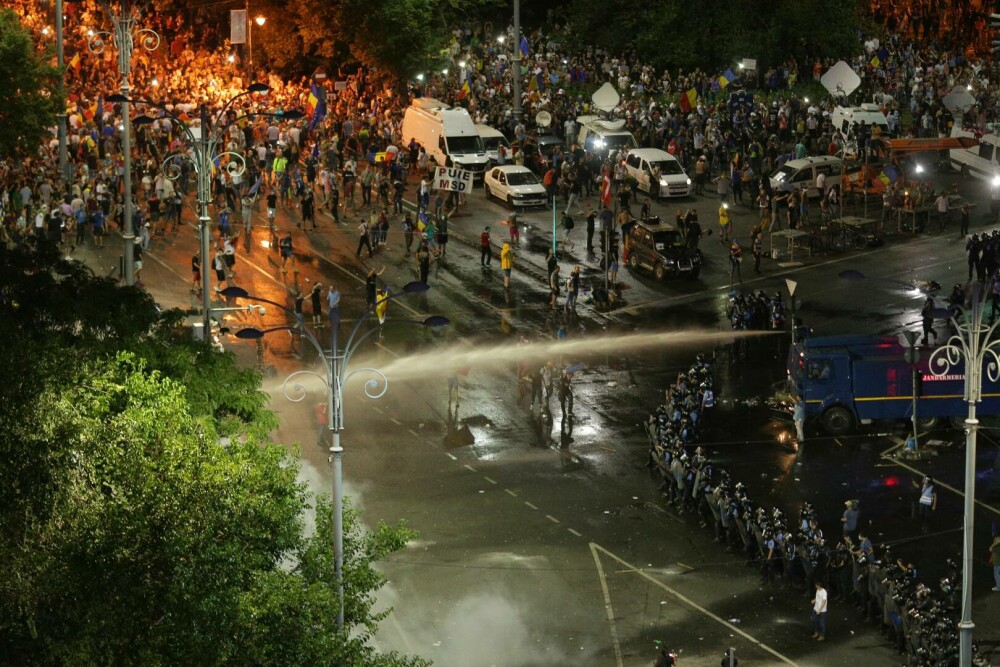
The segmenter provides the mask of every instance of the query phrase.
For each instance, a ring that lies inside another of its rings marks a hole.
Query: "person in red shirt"
[[[490,266],[492,254],[490,231],[489,225],[488,227],[487,225],[481,235],[481,266],[486,267]]]

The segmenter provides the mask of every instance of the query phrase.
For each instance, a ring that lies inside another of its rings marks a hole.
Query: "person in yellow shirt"
[[[509,242],[504,242],[501,250],[500,257],[501,267],[505,289],[509,288],[510,283],[510,279],[513,261],[513,250]]]
[[[720,231],[720,242],[724,244],[728,243],[732,228],[732,223],[727,203],[722,203],[719,208],[718,212]]]

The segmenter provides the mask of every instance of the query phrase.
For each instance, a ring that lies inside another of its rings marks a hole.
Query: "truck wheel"
[[[851,431],[854,427],[854,418],[852,413],[846,408],[839,406],[835,406],[828,409],[823,416],[823,425],[825,430],[831,435],[841,435]]]
[[[662,263],[658,263],[654,269],[654,273],[656,280],[661,281],[666,280],[667,272],[665,267]]]
[[[950,417],[949,420],[949,424],[953,429],[960,430],[965,430],[965,417]]]
[[[933,429],[937,427],[940,423],[939,418],[933,417],[920,418],[918,414],[917,425],[919,430],[925,431]]]

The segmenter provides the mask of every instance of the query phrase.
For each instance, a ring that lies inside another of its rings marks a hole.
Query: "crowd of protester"
[[[665,400],[644,423],[650,443],[649,464],[659,477],[666,504],[714,533],[714,539],[727,553],[740,554],[746,567],[759,569],[761,587],[778,586],[812,595],[817,583],[829,591],[831,603],[853,603],[859,616],[876,625],[900,654],[906,654],[909,666],[952,665],[957,659],[957,619],[960,603],[960,571],[955,561],[947,561],[947,574],[933,585],[920,580],[916,566],[896,556],[890,544],[875,544],[862,518],[858,499],[846,500],[839,527],[823,532],[816,509],[805,501],[795,514],[788,515],[780,508],[762,506],[751,499],[744,484],[731,478],[727,471],[715,465],[698,442],[705,428],[711,428],[712,412],[716,402],[712,362],[700,353],[694,363],[665,390]]]

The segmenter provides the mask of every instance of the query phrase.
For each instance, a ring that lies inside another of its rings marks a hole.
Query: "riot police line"
[[[958,623],[961,601],[961,571],[955,560],[947,560],[947,574],[936,582],[921,582],[917,568],[894,555],[891,545],[873,545],[864,528],[854,531],[844,528],[842,539],[825,538],[813,506],[804,501],[797,517],[787,516],[780,508],[757,505],[749,496],[743,483],[733,481],[727,471],[714,465],[699,445],[705,419],[710,419],[716,402],[712,363],[703,354],[665,390],[664,401],[643,425],[650,440],[649,466],[660,479],[666,504],[714,532],[714,539],[726,552],[741,555],[745,566],[759,568],[763,586],[779,579],[784,587],[799,591],[808,598],[819,580],[835,602],[851,602],[869,623],[876,624],[893,648],[906,658],[906,664],[915,667],[948,667],[958,664]],[[845,502],[849,509],[857,510],[857,500]]]

